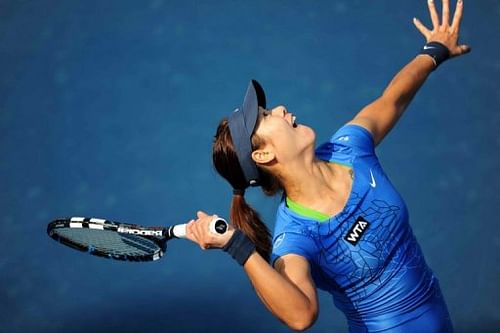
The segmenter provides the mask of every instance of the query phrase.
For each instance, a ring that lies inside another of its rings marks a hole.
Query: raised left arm
[[[404,67],[393,79],[380,97],[364,108],[348,123],[360,125],[368,130],[372,133],[376,146],[383,139],[394,126],[426,79],[436,66],[434,59],[430,56],[426,55],[419,55]],[[458,0],[454,16],[451,25],[449,23],[449,0],[442,0],[443,5],[442,22],[440,23],[436,8],[433,0],[428,0],[428,5],[433,27],[432,30],[427,29],[418,19],[414,18],[414,23],[418,30],[425,36],[427,43],[434,42],[438,42],[445,46],[449,52],[449,57],[454,57],[470,52],[470,47],[466,45],[458,45],[459,29],[463,11],[463,0]]]

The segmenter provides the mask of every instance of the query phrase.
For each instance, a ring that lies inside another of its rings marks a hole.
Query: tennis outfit
[[[437,279],[427,264],[410,226],[407,206],[385,174],[375,154],[373,138],[369,131],[358,125],[345,125],[336,132],[330,140],[317,148],[316,155],[317,159],[350,166],[354,173],[352,188],[348,201],[342,211],[322,222],[291,209],[284,200],[279,204],[273,239],[272,262],[285,254],[295,254],[305,257],[309,262],[315,286],[332,294],[335,305],[347,316],[350,333],[380,332],[429,333],[453,333],[451,321]]]

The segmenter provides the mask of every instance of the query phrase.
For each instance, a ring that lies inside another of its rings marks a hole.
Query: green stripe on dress
[[[303,206],[299,204],[294,202],[290,199],[287,196],[286,201],[286,203],[289,209],[299,215],[316,220],[320,222],[326,222],[330,218],[329,216],[325,214],[309,208]]]

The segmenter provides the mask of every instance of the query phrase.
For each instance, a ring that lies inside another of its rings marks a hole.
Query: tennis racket
[[[176,238],[186,238],[186,224],[180,224],[167,227],[147,227],[139,225],[121,223],[97,218],[73,217],[69,218],[57,219],[48,224],[47,229],[48,235],[57,241],[72,248],[100,257],[126,261],[152,261],[160,259],[166,251],[167,241]],[[224,219],[217,217],[208,224],[212,233],[224,234],[228,228],[228,224]]]

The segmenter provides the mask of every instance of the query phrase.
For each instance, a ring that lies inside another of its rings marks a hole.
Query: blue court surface
[[[290,332],[261,305],[241,267],[220,250],[202,251],[194,244],[181,240],[170,243],[165,259],[151,263],[124,263],[88,256],[57,244],[46,235],[46,224],[53,218],[69,216],[92,216],[148,225],[166,225],[189,221],[199,209],[227,217],[232,189],[216,174],[211,161],[211,146],[218,121],[239,105],[250,78],[258,79],[266,89],[269,106],[284,104],[303,123],[314,127],[320,144],[368,103],[378,97],[396,72],[415,56],[425,41],[411,22],[414,15],[429,25],[426,1],[364,0],[304,1],[175,1],[149,0],[1,1],[0,10],[0,333],[111,332]],[[472,46],[472,54],[445,63],[432,74],[395,128],[377,149],[379,159],[409,208],[411,224],[428,262],[440,281],[457,333],[500,332],[500,176],[500,2],[492,0],[466,0],[460,40]],[[346,320],[334,306],[328,294],[320,293],[320,318],[308,332],[347,332]],[[268,199],[256,188],[246,195],[272,229],[278,198]]]

